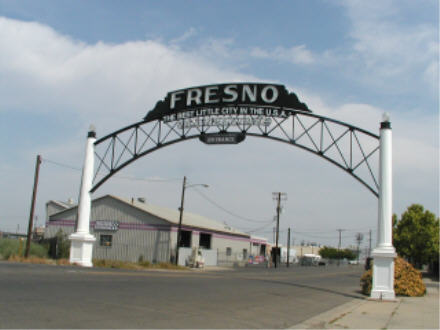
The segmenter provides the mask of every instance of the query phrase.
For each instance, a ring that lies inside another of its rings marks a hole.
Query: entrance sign
[[[165,121],[172,121],[181,119],[214,115],[250,115],[281,116],[281,111],[285,112],[289,110],[295,110],[310,111],[305,103],[301,103],[298,98],[294,93],[289,93],[284,85],[256,83],[232,83],[230,84],[223,84],[194,87],[179,90],[168,93],[164,100],[157,102],[156,106],[144,117],[144,120],[149,121],[157,119],[162,119]]]
[[[288,91],[283,85],[267,83],[228,83],[187,88],[170,92],[147,113],[143,120],[109,134],[96,141],[94,130],[90,130],[87,141],[78,210],[78,230],[70,236],[72,243],[70,260],[84,266],[91,266],[92,245],[95,239],[89,232],[91,200],[90,195],[116,173],[136,160],[157,150],[181,142],[197,139],[208,145],[235,144],[242,142],[248,137],[264,138],[289,144],[315,154],[343,170],[358,181],[379,199],[378,236],[377,245],[374,251],[372,298],[383,300],[394,300],[393,282],[395,249],[392,245],[392,193],[391,126],[388,118],[383,119],[380,129],[380,136],[344,122],[315,114],[293,93]],[[316,173],[317,181],[320,174]],[[97,165],[95,169],[94,158]]]
[[[214,133],[212,134],[204,134],[200,135],[199,140],[206,144],[237,144],[241,142],[245,139],[245,135],[241,133]]]

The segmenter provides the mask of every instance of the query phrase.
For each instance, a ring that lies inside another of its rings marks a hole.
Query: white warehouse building
[[[96,237],[93,249],[93,258],[136,262],[140,260],[155,262],[169,262],[175,260],[175,252],[180,211],[152,205],[141,199],[126,199],[110,195],[106,195],[92,200],[90,227],[90,233]],[[247,262],[249,257],[266,256],[267,248],[267,240],[263,238],[257,238],[221,223],[196,214],[184,212],[182,221],[181,244],[179,251],[179,264],[184,265],[193,248],[199,248],[204,256],[206,265],[220,265]],[[45,238],[53,238],[59,230],[68,235],[74,232],[77,214],[77,205],[55,201],[46,202],[47,217]]]

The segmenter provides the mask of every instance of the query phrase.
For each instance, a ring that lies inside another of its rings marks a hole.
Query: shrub
[[[394,270],[394,289],[396,295],[405,296],[422,296],[426,293],[426,288],[423,282],[421,273],[417,270],[409,263],[399,257],[395,259]],[[360,280],[361,287],[362,293],[366,295],[370,295],[372,287],[372,268],[364,273]]]
[[[68,239],[67,234],[62,231],[60,228],[56,234],[56,259],[65,259],[69,258],[70,254],[70,242]]]
[[[360,280],[361,289],[362,293],[366,295],[370,295],[372,287],[372,269],[369,269],[363,274]]]

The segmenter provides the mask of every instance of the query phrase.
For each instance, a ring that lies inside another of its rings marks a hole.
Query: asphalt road
[[[67,266],[36,265],[0,262],[0,328],[285,328],[300,323],[313,316],[354,299],[364,299],[359,290],[359,280],[363,270],[358,266],[296,267],[275,269],[249,268],[221,271],[129,271],[105,269],[89,269]]]

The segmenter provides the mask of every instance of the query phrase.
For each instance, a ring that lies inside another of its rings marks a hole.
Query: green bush
[[[319,253],[323,259],[332,259],[336,260],[339,259],[339,260],[343,259],[352,260],[356,259],[356,255],[352,250],[348,249],[342,249],[340,250],[335,248],[324,246],[324,247],[320,249]]]
[[[64,233],[60,228],[56,234],[57,245],[56,252],[56,259],[68,259],[70,255],[70,241],[69,241],[66,233]]]
[[[5,259],[9,259],[13,255],[19,256],[23,256],[25,251],[26,244],[26,240],[10,239],[0,239],[0,254],[1,258]],[[47,248],[39,244],[31,242],[29,253],[28,255],[43,258],[47,258],[48,254]]]

